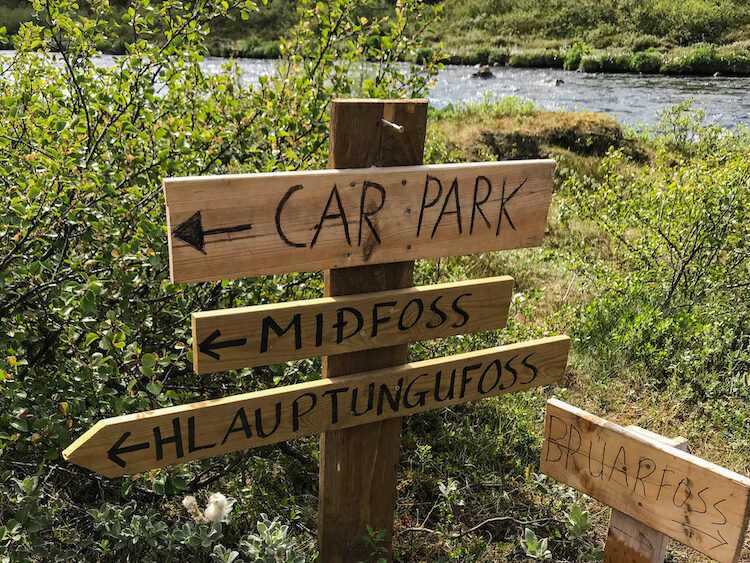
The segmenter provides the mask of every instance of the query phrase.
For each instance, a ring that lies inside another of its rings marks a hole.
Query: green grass
[[[723,75],[750,76],[750,6],[738,0],[649,0],[645,2],[626,0],[615,3],[563,0],[552,3],[541,0],[469,0],[465,2],[448,2],[443,7],[443,18],[427,31],[422,48],[413,53],[405,53],[402,58],[421,62],[437,51],[442,42],[441,59],[446,64],[482,64],[526,67],[580,69],[586,72],[619,72],[710,75],[718,72]],[[250,16],[248,20],[220,18],[213,23],[207,46],[212,55],[260,58],[279,57],[279,41],[298,20],[295,3],[290,0],[272,0]],[[5,26],[10,34],[31,17],[30,5],[18,0],[10,0],[0,7],[0,27]],[[394,15],[391,3],[377,0],[361,14],[369,19]],[[100,44],[102,51],[125,53],[124,33]],[[9,39],[0,37],[0,46],[11,47]],[[118,1],[115,11],[121,14],[123,9]]]
[[[508,326],[502,331],[416,347],[416,352],[437,354],[564,332],[571,334],[575,343],[564,388],[528,393],[465,406],[450,414],[427,413],[411,420],[404,437],[401,512],[409,522],[419,522],[424,513],[414,508],[440,503],[436,480],[461,476],[472,514],[457,510],[455,517],[465,529],[489,515],[515,513],[539,520],[547,514],[561,514],[577,502],[590,510],[597,522],[579,543],[572,544],[556,523],[533,526],[536,536],[549,538],[554,559],[576,558],[588,547],[601,544],[609,515],[605,508],[535,477],[544,399],[552,395],[623,425],[635,424],[667,436],[687,436],[693,453],[744,474],[750,473],[750,398],[747,378],[750,366],[750,295],[731,281],[747,279],[748,262],[734,262],[732,252],[748,252],[743,220],[750,211],[747,195],[749,143],[746,132],[727,133],[701,123],[702,115],[685,104],[666,113],[650,137],[632,137],[604,115],[542,111],[513,98],[495,103],[490,99],[433,113],[428,136],[431,157],[464,160],[510,157],[501,139],[515,139],[513,158],[531,158],[551,154],[557,159],[556,186],[547,232],[542,247],[434,261],[420,264],[418,283],[508,274],[517,280]],[[661,253],[652,225],[661,225],[667,236],[678,236],[677,248],[690,238],[680,230],[694,224],[709,228],[708,214],[722,205],[731,205],[725,231],[707,234],[705,251],[717,249],[718,263],[704,272],[688,268],[695,283],[711,283],[714,290],[675,295],[666,306],[663,277],[669,270],[666,257],[653,272],[640,263],[613,236],[623,233],[631,243]],[[436,533],[397,534],[397,545],[408,561],[435,560],[439,554],[476,551],[466,561],[523,560],[518,551],[501,540],[522,534],[522,527],[505,524],[485,529],[498,541],[481,549],[474,543],[451,539],[451,523],[434,513],[424,525]],[[620,156],[613,160],[608,149],[570,141],[585,138],[588,130],[592,139],[604,135]],[[692,551],[672,544],[671,561],[704,561]],[[669,218],[654,219],[660,208],[651,198],[669,197]],[[425,464],[421,449],[432,444],[431,455],[441,455],[439,464]],[[614,218],[619,212],[626,223],[601,224],[601,217]],[[626,207],[620,207],[619,193],[627,193]],[[612,201],[600,199],[611,192]]]

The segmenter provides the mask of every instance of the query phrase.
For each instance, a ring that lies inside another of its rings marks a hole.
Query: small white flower
[[[223,494],[217,492],[212,494],[209,498],[207,507],[204,512],[205,519],[210,522],[219,522],[227,520],[229,511],[233,503],[229,501]]]
[[[183,499],[182,503],[185,508],[190,512],[191,512],[196,509],[197,509],[197,502],[194,496],[188,495]]]
[[[183,499],[182,503],[183,505],[196,523],[205,523],[206,521],[197,504],[196,500],[193,496],[189,495]]]

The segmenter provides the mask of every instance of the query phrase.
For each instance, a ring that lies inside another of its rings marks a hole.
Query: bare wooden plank
[[[514,280],[508,276],[338,297],[333,297],[196,313],[192,315],[194,370],[200,374],[275,363],[314,356],[337,354],[499,328],[506,324]]]
[[[663,563],[665,558],[669,538],[663,534],[625,514],[613,508],[611,513],[604,553],[603,563]],[[687,451],[688,444],[686,439],[681,437],[670,439],[636,426],[628,426],[627,429],[638,433],[648,439],[663,443],[667,446],[676,448],[682,451]]]
[[[736,562],[739,558],[750,514],[750,479],[595,416],[553,398],[547,404],[541,471],[589,495],[658,531],[723,563]]]
[[[171,275],[174,282],[194,282],[412,260],[420,258],[467,254],[540,245],[543,236],[551,197],[555,164],[553,160],[499,162],[231,175],[164,179],[164,188],[168,220]]]
[[[114,477],[273,443],[294,438],[401,416],[554,383],[563,378],[570,340],[564,335],[443,358],[419,362],[332,379],[326,379],[230,397],[116,417],[100,421],[62,452],[65,459],[109,477]]]
[[[323,432],[320,437],[318,540],[321,562],[344,563],[370,559],[370,549],[361,538],[369,526],[386,532],[381,544],[387,550],[383,555],[389,563],[392,559],[392,537],[400,444],[401,417],[345,429]],[[354,101],[334,100],[331,107],[329,154],[328,169],[416,165],[422,164],[428,105],[425,100],[402,103],[391,100],[364,100]],[[413,260],[325,270],[325,296],[336,296],[409,287],[413,286]],[[358,372],[403,364],[408,360],[408,345],[403,344],[323,357],[323,377],[334,378]],[[399,129],[387,125],[386,121],[397,124]],[[349,499],[361,499],[353,504]]]

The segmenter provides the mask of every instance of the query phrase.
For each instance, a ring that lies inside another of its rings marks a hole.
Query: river
[[[447,65],[439,75],[435,86],[427,96],[432,106],[439,107],[469,101],[480,100],[486,90],[498,97],[513,96],[530,100],[536,105],[543,108],[607,113],[626,124],[652,124],[658,119],[657,111],[690,98],[695,101],[694,107],[705,110],[708,121],[727,127],[738,125],[750,125],[750,78],[677,76],[622,74],[590,74],[551,69],[532,69],[505,67],[492,67],[494,78],[484,79],[471,77],[477,70],[471,66]],[[244,81],[255,82],[259,76],[273,71],[274,61],[250,59],[237,59]],[[225,59],[208,57],[203,64],[210,72],[220,72]]]
[[[694,107],[705,110],[708,121],[727,127],[738,125],[750,126],[750,77],[709,77],[620,74],[590,74],[551,69],[534,69],[503,67],[492,67],[494,77],[486,79],[473,78],[476,68],[471,66],[448,65],[440,72],[436,83],[427,96],[432,106],[438,107],[481,99],[486,91],[498,97],[513,96],[530,100],[541,108],[608,113],[625,124],[651,124],[658,120],[657,111],[689,98],[695,101]],[[276,61],[255,59],[237,59],[244,83],[256,83],[260,75],[273,73]],[[207,57],[202,64],[208,72],[219,73],[228,59]],[[99,58],[103,67],[113,64],[114,57],[105,54]],[[13,54],[8,51],[0,52],[0,56]]]

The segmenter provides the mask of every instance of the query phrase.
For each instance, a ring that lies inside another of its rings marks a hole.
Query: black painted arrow
[[[109,459],[121,467],[126,467],[126,462],[118,455],[149,448],[150,446],[149,442],[136,444],[124,447],[120,447],[132,432],[126,431],[118,441],[106,452]]]
[[[220,355],[214,352],[213,350],[241,346],[246,345],[247,339],[244,338],[215,343],[214,341],[221,336],[221,332],[217,329],[199,344],[199,351],[212,357],[217,360],[220,360]]]
[[[696,527],[683,522],[672,520],[672,521],[677,523],[688,528],[694,529],[694,530],[711,538],[717,542],[717,544],[709,549],[712,550],[725,545],[728,545],[728,543],[721,533],[717,527],[716,532],[719,537],[710,534]]]
[[[201,212],[198,211],[185,221],[176,227],[173,231],[173,235],[177,238],[185,242],[204,254],[206,254],[204,249],[205,245],[205,236],[209,235],[236,232],[252,229],[252,224],[243,224],[231,227],[203,230]]]

